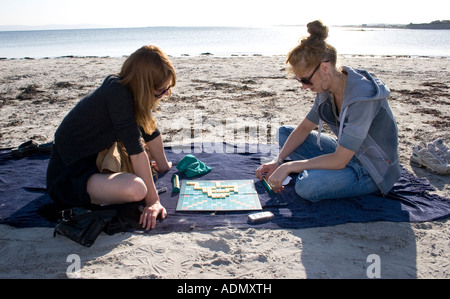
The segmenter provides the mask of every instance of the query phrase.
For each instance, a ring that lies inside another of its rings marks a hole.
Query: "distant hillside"
[[[450,22],[449,20],[446,20],[442,21],[435,21],[430,23],[416,24],[410,23],[412,24],[406,25],[406,27],[404,28],[411,29],[440,29],[438,30],[445,29],[450,29]]]
[[[415,24],[411,23],[407,25],[403,24],[362,24],[362,26],[360,27],[366,28],[384,28],[405,29],[423,29],[444,30],[449,30],[450,28],[450,20],[445,20],[441,21],[434,21],[430,23]],[[360,26],[345,26],[348,27],[358,27]]]

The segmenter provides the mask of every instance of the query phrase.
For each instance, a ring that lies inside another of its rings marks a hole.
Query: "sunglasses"
[[[318,65],[310,76],[310,77],[306,79],[307,78],[295,78],[296,80],[305,85],[309,85],[310,86],[314,84],[311,81],[312,78],[319,68],[323,62],[330,62],[328,61],[324,61],[322,62]]]
[[[165,95],[167,92],[171,87],[168,87],[168,88],[162,91],[161,93],[157,94],[154,95],[156,99],[158,99]]]

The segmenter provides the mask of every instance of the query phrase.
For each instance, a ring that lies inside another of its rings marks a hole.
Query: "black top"
[[[73,108],[63,120],[55,134],[55,142],[62,159],[66,165],[68,165],[82,158],[96,154],[101,151],[110,147],[115,142],[119,140],[122,141],[129,155],[134,155],[143,152],[144,148],[140,138],[144,138],[146,143],[160,135],[158,129],[151,135],[145,133],[141,127],[137,125],[134,112],[134,98],[130,89],[126,86],[120,84],[118,75],[111,75],[106,78],[101,86],[93,92],[85,97]]]

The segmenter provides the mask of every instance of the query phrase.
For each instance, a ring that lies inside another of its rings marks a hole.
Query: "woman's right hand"
[[[140,221],[139,222],[145,230],[149,230],[155,228],[156,224],[157,217],[160,215],[161,219],[165,219],[166,215],[167,217],[167,212],[165,208],[160,204],[159,199],[156,203],[149,205],[148,205],[144,208],[142,213],[140,217]]]

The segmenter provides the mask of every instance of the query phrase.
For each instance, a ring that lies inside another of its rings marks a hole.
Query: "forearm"
[[[319,156],[309,159],[297,161],[288,162],[286,166],[290,173],[300,173],[305,170],[314,169],[322,169],[337,170],[345,168],[352,158],[355,152],[352,151],[338,145],[336,152]]]
[[[154,183],[150,164],[148,156],[146,152],[142,152],[142,153],[135,155],[130,156],[131,161],[136,175],[141,178],[144,182],[147,188],[147,193],[145,199],[146,205],[152,205],[157,202],[159,202],[159,197]]]

